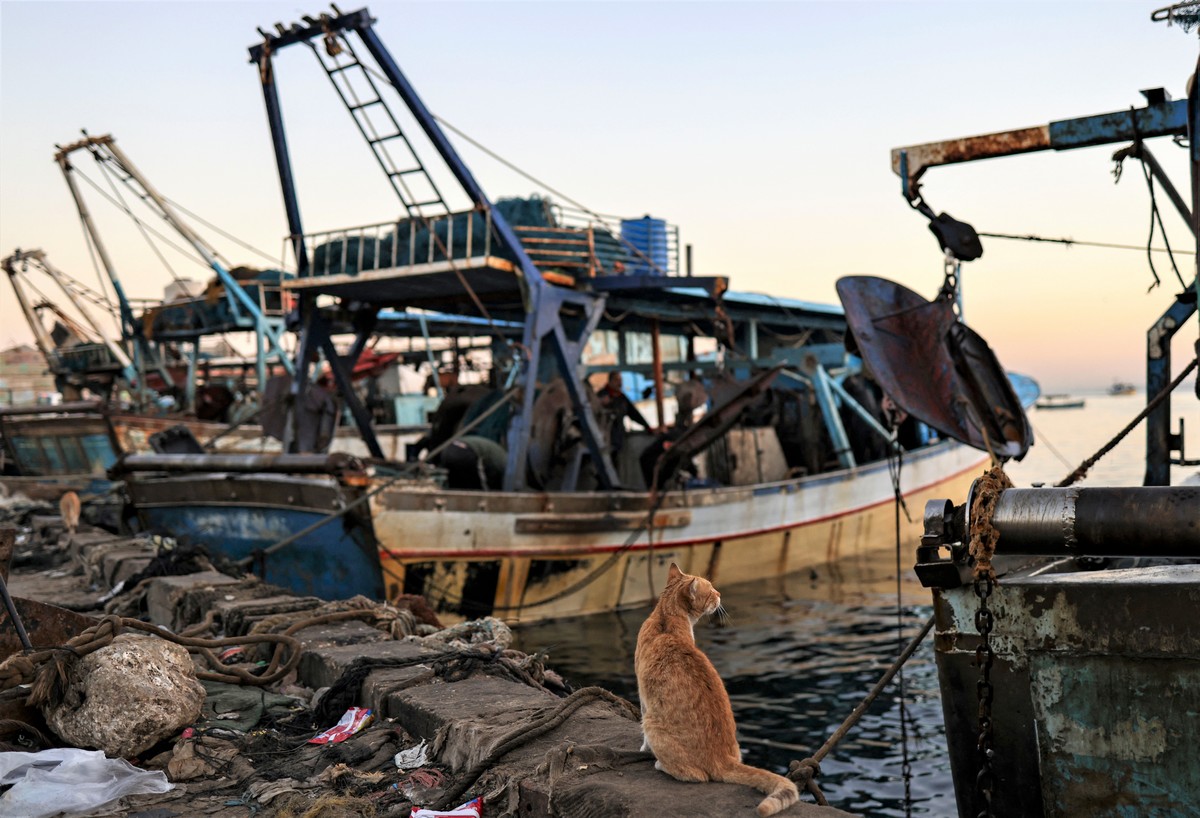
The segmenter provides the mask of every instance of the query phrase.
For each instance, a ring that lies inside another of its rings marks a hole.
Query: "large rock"
[[[198,720],[206,694],[203,686],[197,681],[193,664],[186,649],[157,637],[122,633],[109,645],[86,656],[69,669],[67,694],[59,705],[43,708],[47,724],[64,741],[73,746],[103,750],[108,756],[133,757]]]

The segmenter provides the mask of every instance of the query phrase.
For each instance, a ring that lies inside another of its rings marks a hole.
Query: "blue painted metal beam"
[[[371,425],[370,413],[360,400],[352,382],[351,372],[363,347],[358,340],[365,342],[365,336],[360,334],[350,355],[344,357],[339,355],[328,332],[328,327],[318,312],[310,331],[315,328],[319,335],[319,344],[342,396],[354,419],[364,442],[372,457],[383,459],[384,455]]]
[[[1133,140],[1175,135],[1184,136],[1188,133],[1187,100],[1177,100],[1141,108],[1050,122],[1049,127],[1049,147],[1055,150],[1064,150]]]
[[[1172,379],[1171,366],[1171,341],[1174,335],[1197,310],[1195,285],[1177,298],[1172,305],[1147,332],[1147,374],[1146,389],[1147,401],[1156,396],[1169,385]],[[1170,486],[1170,458],[1172,450],[1170,429],[1171,417],[1171,400],[1169,396],[1146,417],[1146,467],[1143,486]]]

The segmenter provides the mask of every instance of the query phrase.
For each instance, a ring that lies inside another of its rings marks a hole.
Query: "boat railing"
[[[670,276],[681,276],[679,227],[660,220],[645,219],[653,225],[637,230],[637,236],[626,236],[626,226],[633,224],[636,230],[644,221],[588,211],[552,202],[551,209],[557,223],[564,228],[587,231],[592,248],[599,247],[600,261],[594,274],[618,274],[625,273]],[[606,244],[615,245],[617,258],[604,265]]]
[[[53,359],[53,372],[91,372],[110,369],[120,370],[121,366],[109,347],[101,343],[85,343],[67,347],[62,347],[49,352]]]
[[[432,216],[423,216],[304,234],[304,248],[309,264],[304,276],[355,275],[368,270],[403,270],[456,262],[482,263],[491,256],[509,257],[493,239],[490,213],[475,210]],[[512,226],[533,264],[544,273],[558,272],[577,278],[629,274],[679,276],[679,228],[658,221],[652,232],[635,242],[622,235],[621,220],[554,205],[552,224]]]
[[[308,277],[344,274],[353,275],[369,270],[414,268],[435,263],[487,257],[492,253],[491,216],[472,210],[433,216],[422,216],[345,228],[306,233],[302,239],[309,265],[302,275]]]

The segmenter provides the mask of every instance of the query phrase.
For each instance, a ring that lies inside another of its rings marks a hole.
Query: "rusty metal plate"
[[[993,452],[997,457],[1021,459],[1033,441],[1032,429],[1005,372],[984,340],[956,317],[948,300],[929,301],[898,283],[877,277],[856,276],[839,279],[836,286],[861,357],[877,383],[901,408],[943,434],[978,449]]]
[[[56,606],[13,596],[13,601],[34,648],[59,647],[88,628],[98,623],[97,619]],[[15,653],[22,651],[23,647],[6,609],[0,604],[0,661]]]

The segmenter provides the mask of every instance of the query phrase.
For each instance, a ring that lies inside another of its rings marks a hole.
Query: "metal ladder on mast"
[[[522,372],[523,399],[510,424],[504,491],[525,488],[529,433],[543,343],[547,344],[565,382],[600,484],[609,490],[618,486],[618,477],[583,385],[579,354],[602,316],[606,296],[549,285],[530,258],[510,224],[492,204],[373,29],[373,21],[366,9],[343,13],[333,5],[334,16],[303,17],[307,26],[277,27],[278,36],[259,29],[264,41],[249,48],[251,63],[258,66],[299,276],[308,274],[308,258],[274,73],[273,56],[279,49],[297,43],[309,44],[332,80],[358,67],[374,97],[339,94],[409,213],[436,202],[448,213],[447,204],[357,55],[330,68],[311,41],[323,36],[327,57],[336,57],[346,37],[336,37],[333,32],[355,32],[475,208],[489,215],[493,235],[516,257],[527,299],[523,344],[526,355]],[[356,339],[348,355],[338,354],[312,295],[300,295],[301,322],[296,374],[291,393],[293,407],[306,388],[309,355],[317,345],[323,352],[371,454],[381,456],[368,413],[354,394],[348,375],[375,324],[380,305],[370,305],[361,312]],[[397,131],[385,134],[365,125],[366,111],[382,105]],[[427,179],[436,199],[418,200],[408,188],[408,178],[421,173]],[[403,168],[393,162],[385,143],[401,140],[415,163]],[[570,331],[564,321],[564,309],[583,315]]]
[[[411,217],[449,214],[451,208],[383,96],[370,70],[362,62],[349,39],[333,32],[331,28],[326,30],[322,47],[307,42],[335,90],[389,181],[399,200]],[[352,77],[361,77],[363,91],[369,93],[371,97],[363,99]],[[410,178],[425,184],[420,196],[412,189]],[[382,112],[382,123],[376,123],[370,114],[375,108]],[[399,163],[389,150],[389,145],[398,148]],[[436,207],[436,214],[424,213],[423,208]],[[390,127],[390,132],[381,134],[379,125]],[[348,55],[348,61],[342,63],[338,58],[344,53]]]

